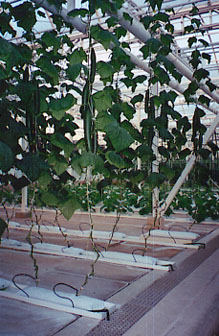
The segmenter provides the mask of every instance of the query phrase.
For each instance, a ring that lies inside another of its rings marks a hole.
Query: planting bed
[[[44,243],[53,244],[64,247],[67,251],[69,246],[95,252],[92,247],[98,248],[100,256],[105,247],[110,252],[117,252],[119,259],[120,253],[132,255],[133,251],[135,257],[141,254],[145,244],[137,242],[116,239],[108,246],[109,239],[95,238],[93,242],[85,237],[71,236],[65,236],[65,229],[72,230],[84,231],[89,229],[89,215],[84,212],[76,212],[70,221],[65,220],[61,215],[58,221],[63,230],[64,235],[57,229],[50,233],[48,228],[57,227],[55,212],[46,209],[42,214],[41,223],[42,233],[32,232],[32,236],[28,235],[31,224],[30,219],[12,217],[11,221],[27,226],[21,228],[9,225],[9,232],[5,232],[3,237],[0,258],[1,267],[0,278],[11,281],[13,276],[20,273],[39,277],[38,287],[48,290],[52,290],[53,286],[58,283],[65,283],[75,287],[79,290],[79,294],[110,302],[117,293],[122,293],[132,285],[152,274],[162,274],[163,270],[155,271],[148,268],[135,267],[123,263],[119,264],[114,262],[106,263],[100,258],[96,263],[88,259],[44,253],[35,253],[34,248],[32,255],[29,251],[16,250],[12,247],[4,246],[8,239],[26,243],[39,244],[41,239]],[[1,333],[8,335],[44,335],[63,335],[65,328],[70,325],[75,330],[83,330],[84,336],[98,321],[91,317],[80,317],[81,315],[44,307],[29,303],[0,296],[1,316]],[[199,224],[193,224],[190,218],[184,213],[178,213],[165,219],[162,229],[166,230],[171,229],[171,233],[178,231],[184,232],[189,229],[193,232],[198,234],[200,239],[212,232],[218,227],[218,223],[210,220]],[[174,258],[183,251],[193,252],[189,247],[179,247],[172,239],[172,246],[148,244],[144,255],[174,264],[174,268],[177,268],[177,263],[173,262]],[[138,237],[142,235],[142,229],[146,222],[146,217],[133,214],[121,216],[116,231],[118,237],[119,232],[131,236]],[[95,231],[108,232],[113,229],[116,219],[114,214],[92,213],[92,220]],[[34,286],[33,280],[26,276],[21,276],[18,281],[24,285]],[[71,293],[71,288],[63,287],[62,291]],[[1,216],[5,219],[5,213],[1,208]],[[118,301],[115,309],[121,309]],[[8,209],[10,217],[11,209]],[[70,335],[74,335],[73,330]]]

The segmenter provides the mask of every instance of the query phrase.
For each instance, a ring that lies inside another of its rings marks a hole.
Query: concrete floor
[[[62,257],[53,255],[35,254],[32,259],[29,252],[0,248],[0,278],[11,280],[14,275],[20,273],[26,273],[35,276],[34,262],[37,264],[40,287],[51,289],[54,284],[60,282],[68,283],[79,289],[81,294],[115,303],[121,306],[134,303],[140,293],[154,284],[168,272],[140,268],[122,265],[111,264],[98,261],[94,266],[94,275],[88,278],[88,283],[84,285],[87,275],[91,273],[93,262],[69,257]],[[130,328],[113,332],[109,330],[109,335],[146,336],[209,336],[208,332],[217,330],[216,317],[219,312],[215,299],[219,297],[218,278],[218,252],[214,250],[211,254],[205,258],[201,264],[195,267],[196,271],[190,272],[186,278],[181,281],[173,288],[166,292],[164,297],[149,310],[142,318],[130,324]],[[15,336],[49,336],[56,335],[61,336],[108,335],[101,327],[106,322],[41,307],[11,299],[0,297],[0,335]],[[150,245],[147,249],[147,255],[166,260],[175,260],[177,267],[184,261],[203,252],[195,250],[171,247]],[[120,219],[117,230],[130,235],[140,235],[147,218],[134,215],[123,215]],[[192,225],[192,232],[200,233],[200,239],[208,245],[219,233],[219,223],[211,221]],[[91,242],[87,239],[82,238],[66,239],[60,234],[43,234],[43,241],[64,246],[67,241],[75,247],[92,250]],[[80,226],[88,230],[89,217],[86,213],[76,212],[70,221],[66,221],[63,217],[59,217],[59,224],[64,228],[78,230]],[[192,220],[185,214],[178,213],[164,220],[164,229],[176,225],[173,230],[184,230],[191,226]],[[92,218],[96,230],[110,231],[115,223],[115,216],[111,214],[94,214]],[[109,250],[114,251],[130,253],[135,249],[144,246],[135,243],[113,242]],[[41,217],[41,224],[54,225],[55,221],[55,212],[46,210]],[[10,229],[8,238],[26,242],[26,237],[28,232]],[[206,319],[208,325],[211,324],[213,328],[201,326],[204,333],[198,333],[197,328],[207,311],[211,312],[212,319]],[[27,223],[25,218],[13,218],[12,220],[23,224]],[[32,238],[33,243],[39,242],[39,235],[35,234]],[[30,279],[23,277],[21,283],[32,284]],[[104,240],[95,241],[102,246],[108,245]],[[209,299],[202,305],[201,300],[206,294]],[[177,303],[173,304],[173,297],[183,298]],[[190,333],[183,328],[186,322],[189,327]],[[192,294],[197,289],[197,293],[194,300],[191,299]],[[0,216],[5,217],[4,211],[0,208]],[[155,329],[154,319],[160,321]],[[8,236],[6,231],[4,238]]]

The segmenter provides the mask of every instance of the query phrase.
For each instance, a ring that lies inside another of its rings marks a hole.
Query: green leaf
[[[13,163],[14,159],[14,155],[10,147],[6,144],[0,141],[0,170],[4,171],[8,171],[11,167]]]
[[[217,152],[219,151],[219,147],[211,141],[210,140],[207,144],[211,149],[214,156],[216,156]]]
[[[156,20],[164,22],[168,22],[169,20],[169,15],[166,13],[162,12],[158,12],[158,13],[154,15],[153,19]]]
[[[121,105],[122,110],[127,119],[130,120],[133,118],[136,112],[134,108],[126,102],[123,102]]]
[[[210,100],[207,96],[203,95],[200,95],[198,99],[199,102],[207,106],[209,106],[210,102]]]
[[[173,36],[170,34],[161,34],[160,38],[162,43],[166,46],[170,47],[169,46],[173,43]]]
[[[213,84],[209,79],[207,82],[206,80],[206,84],[209,88],[211,92],[217,89],[217,86]]]
[[[200,80],[204,79],[209,76],[209,71],[205,70],[207,69],[200,68],[202,69],[198,69],[193,73],[193,77],[195,77],[198,81],[202,81]]]
[[[11,11],[15,19],[18,26],[24,28],[25,31],[30,32],[32,31],[32,28],[36,22],[35,10],[32,4],[26,1],[26,2],[14,7],[13,8]],[[25,16],[24,14],[25,12]]]
[[[153,161],[155,158],[154,153],[153,155],[153,150],[148,146],[143,144],[141,145],[136,148],[136,152],[139,157],[140,157],[143,162],[145,162],[149,160],[149,161]]]
[[[106,159],[107,159],[109,163],[115,166],[120,169],[124,168],[126,167],[126,163],[125,162],[121,157],[120,155],[113,151],[107,151],[106,155]]]
[[[116,123],[110,123],[112,124],[107,124],[105,128],[105,131],[116,151],[121,151],[129,147],[134,141],[133,137],[122,127],[121,127]]]
[[[63,135],[61,133],[55,132],[56,133],[52,134],[50,140],[52,144],[64,150],[66,159],[67,158],[69,158],[69,157],[73,151],[74,150],[74,146],[72,142]]]
[[[81,64],[75,64],[70,66],[69,66],[67,70],[66,71],[67,74],[69,79],[73,82],[76,80],[80,73],[82,66]]]
[[[86,9],[82,8],[78,9],[75,9],[69,12],[68,13],[67,15],[71,17],[77,17],[79,16],[84,17],[88,15],[89,13],[90,12]]]
[[[193,36],[194,37],[190,37],[188,40],[188,44],[190,48],[191,48],[193,44],[197,42],[197,38]]]
[[[143,136],[141,134],[129,121],[125,120],[121,123],[121,125],[122,127],[127,130],[130,135],[137,141],[142,142],[143,140]]]
[[[72,196],[71,197],[64,201],[59,204],[59,207],[62,214],[67,220],[70,220],[72,216],[76,210],[82,208],[82,206],[80,202],[77,197]]]
[[[208,47],[209,45],[209,44],[206,40],[202,39],[197,40],[205,46],[203,47]]]
[[[28,153],[23,159],[17,162],[17,164],[18,168],[22,170],[31,181],[36,181],[40,175],[42,171],[48,169],[48,167],[47,163],[40,158],[37,154]]]
[[[129,14],[124,12],[123,14],[123,18],[127,21],[129,21],[132,25],[133,19]]]
[[[50,59],[44,56],[40,56],[42,57],[38,60],[37,59],[36,65],[44,72],[49,76],[52,78],[53,82],[54,85],[58,85],[59,81],[58,69],[57,68],[54,64],[51,63]]]
[[[79,161],[78,162],[81,167],[84,168],[91,166],[96,170],[101,173],[102,171],[103,173],[104,166],[104,162],[100,156],[91,152],[84,152],[81,156]]]
[[[5,230],[8,226],[8,224],[4,221],[6,220],[3,220],[0,216],[0,238],[1,238]]]
[[[211,153],[211,151],[205,148],[202,148],[198,150],[199,155],[205,160],[207,160],[209,156]]]
[[[47,45],[45,46],[49,47],[53,46],[55,51],[57,51],[60,46],[60,41],[56,36],[54,32],[46,32],[42,35],[41,40]]]
[[[202,58],[207,60],[209,65],[211,60],[211,55],[208,54],[203,52],[201,55],[202,55]]]
[[[161,41],[158,40],[154,38],[149,38],[151,39],[148,39],[146,43],[149,47],[151,52],[155,54],[156,53],[157,53],[162,45]]]
[[[130,102],[134,105],[137,103],[142,102],[144,98],[145,97],[141,94],[137,94],[139,95],[136,95],[132,98]]]
[[[154,172],[152,173],[147,177],[146,182],[149,184],[150,188],[154,189],[155,187],[159,187],[165,180],[165,175],[164,175],[160,173],[156,173]]]
[[[160,169],[161,173],[162,173],[166,176],[168,180],[171,180],[173,177],[174,179],[175,173],[174,169],[170,167],[166,164],[167,165],[160,165]]]
[[[54,192],[43,192],[41,198],[44,203],[48,206],[57,207],[57,206],[59,202],[59,200]]]
[[[54,117],[58,120],[61,120],[67,110],[68,111],[76,102],[76,98],[72,95],[69,92],[66,96],[61,98],[62,99],[57,99],[51,98],[51,100],[49,104],[49,109]]]
[[[163,0],[149,0],[150,5],[154,11],[156,8],[156,6],[158,10],[160,10],[163,2]]]
[[[159,146],[158,149],[159,153],[163,156],[168,159],[170,158],[170,154],[168,149],[167,148],[163,146]]]
[[[46,189],[49,184],[52,180],[52,178],[49,173],[48,171],[43,171],[42,173],[41,171],[40,177],[39,175],[38,182],[39,184],[42,189]]]
[[[96,92],[93,96],[93,98],[94,104],[96,108],[99,112],[104,111],[105,111],[112,106],[112,98],[110,94],[105,90],[101,90],[103,91]]]
[[[111,82],[112,82],[114,73],[115,71],[111,64],[107,62],[101,61],[97,63],[97,72],[99,73],[100,77],[101,80],[105,82],[104,83],[108,81]]]
[[[191,151],[187,148],[183,149],[179,154],[179,158],[182,160],[184,160],[187,156],[191,154]]]
[[[87,57],[86,53],[83,48],[79,48],[75,50],[74,51],[68,58],[71,66],[74,65],[82,64],[83,61],[87,61]]]
[[[59,155],[51,154],[51,155],[48,160],[48,163],[53,167],[55,171],[58,176],[65,172],[68,166],[68,163],[65,158],[61,155]]]
[[[142,22],[145,28],[146,29],[147,29],[151,26],[150,25],[154,20],[152,16],[149,16],[147,15],[142,17],[140,21],[141,21],[141,24]]]
[[[112,33],[108,31],[103,29],[100,25],[95,25],[97,26],[91,26],[91,35],[94,39],[98,41],[103,45],[106,50],[109,49],[111,43],[112,43],[116,46],[120,45],[117,39]]]

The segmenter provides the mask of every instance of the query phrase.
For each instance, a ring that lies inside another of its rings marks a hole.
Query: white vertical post
[[[154,154],[156,157],[156,158],[152,163],[152,172],[157,173],[159,172],[158,150],[158,146],[159,140],[158,131],[159,130],[155,129],[155,135],[153,139],[152,149]],[[157,212],[159,204],[159,188],[157,187],[155,187],[152,192],[152,212],[153,218],[157,217]],[[159,91],[159,85],[157,82],[156,84],[152,86],[152,94],[154,95],[158,95]],[[159,113],[159,110],[156,106],[155,108],[155,118],[158,117]]]
[[[28,202],[28,193],[27,186],[26,186],[22,188],[22,193],[21,208],[21,212],[25,212],[27,210]],[[25,151],[28,145],[27,141],[23,138],[21,140],[21,146],[24,151]],[[25,118],[22,118],[24,124],[26,125],[26,122]]]

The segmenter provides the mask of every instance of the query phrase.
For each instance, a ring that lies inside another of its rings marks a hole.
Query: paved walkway
[[[207,242],[207,246],[205,250],[193,252],[186,251],[177,256],[179,265],[176,271],[163,275],[159,275],[157,271],[153,271],[155,277],[150,285],[130,300],[132,288],[130,288],[130,294],[129,301],[116,312],[112,316],[110,322],[104,320],[84,335],[95,336],[101,335],[108,336],[118,336],[122,335],[127,336],[209,336],[218,335],[219,329],[219,267],[218,230],[204,239],[203,242]],[[122,291],[125,297],[126,292]],[[66,334],[57,334],[63,336]]]

